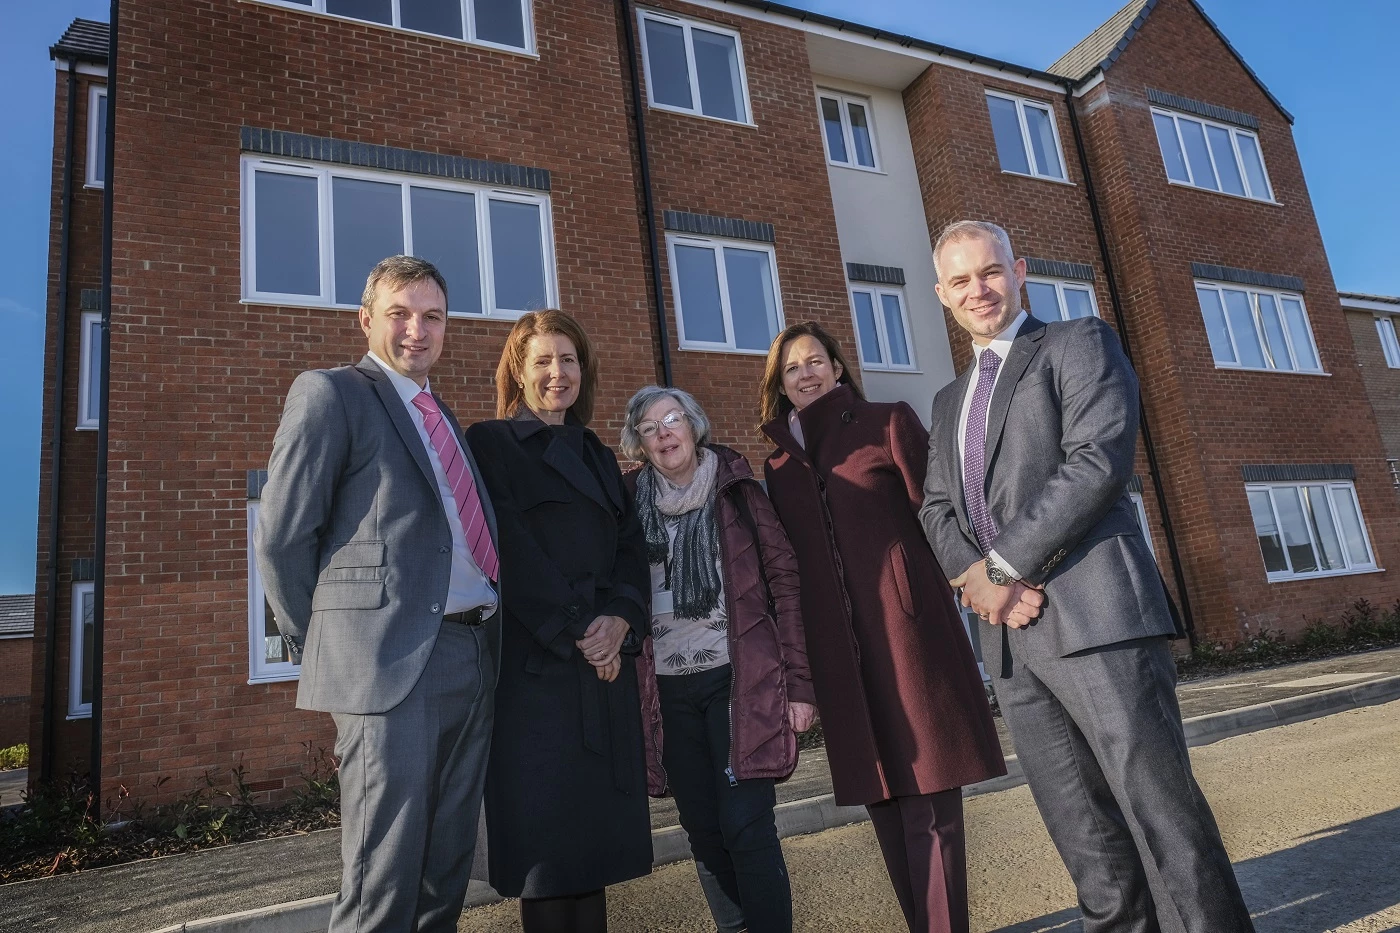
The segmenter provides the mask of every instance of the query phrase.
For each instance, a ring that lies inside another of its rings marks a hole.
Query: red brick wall
[[[1357,362],[1376,418],[1387,457],[1400,459],[1400,369],[1392,368],[1387,364],[1375,325],[1376,315],[1372,312],[1347,309],[1345,314],[1356,349]]]
[[[29,738],[28,718],[30,697],[33,638],[28,637],[0,639],[0,749],[27,742]]]

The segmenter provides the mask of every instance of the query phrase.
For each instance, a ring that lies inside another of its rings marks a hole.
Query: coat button
[[[853,418],[853,414],[850,410],[842,412],[841,417],[842,422],[848,424],[852,422]]]
[[[434,603],[431,607],[431,612],[435,614],[439,612],[441,607],[439,603]]]
[[[439,550],[440,553],[444,554],[448,553],[450,549],[446,546],[442,546]]]

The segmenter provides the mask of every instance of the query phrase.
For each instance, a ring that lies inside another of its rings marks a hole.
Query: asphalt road
[[[1197,774],[1214,807],[1259,933],[1387,933],[1400,927],[1400,701],[1228,739],[1192,752]],[[1080,930],[1072,885],[1053,849],[1025,786],[967,800],[972,930],[984,933],[1074,933]],[[783,842],[793,879],[797,931],[898,931],[904,928],[868,822]],[[611,933],[712,933],[691,862],[672,865],[608,891]],[[515,901],[466,911],[458,930],[474,933],[512,933],[519,929]]]

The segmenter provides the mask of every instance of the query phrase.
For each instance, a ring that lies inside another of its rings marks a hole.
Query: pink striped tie
[[[498,579],[499,562],[486,522],[482,506],[472,473],[464,462],[462,453],[453,437],[453,432],[432,395],[423,390],[411,400],[424,417],[424,425],[452,491],[468,548],[479,569],[493,581]]]

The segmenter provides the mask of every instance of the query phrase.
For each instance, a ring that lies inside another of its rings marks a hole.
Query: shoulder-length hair
[[[587,334],[573,317],[561,310],[551,309],[527,313],[521,316],[510,331],[497,368],[496,379],[497,400],[496,411],[498,418],[513,418],[526,403],[522,385],[526,351],[531,339],[538,335],[553,334],[565,337],[574,344],[582,374],[578,397],[569,410],[585,427],[591,421],[598,383],[598,362]]]
[[[794,407],[783,390],[783,360],[788,342],[803,336],[809,336],[821,343],[832,362],[840,364],[842,371],[837,383],[850,386],[859,399],[865,398],[855,370],[845,357],[838,342],[816,322],[806,321],[787,326],[774,340],[768,353],[760,390],[760,436],[762,426],[788,413]]]

